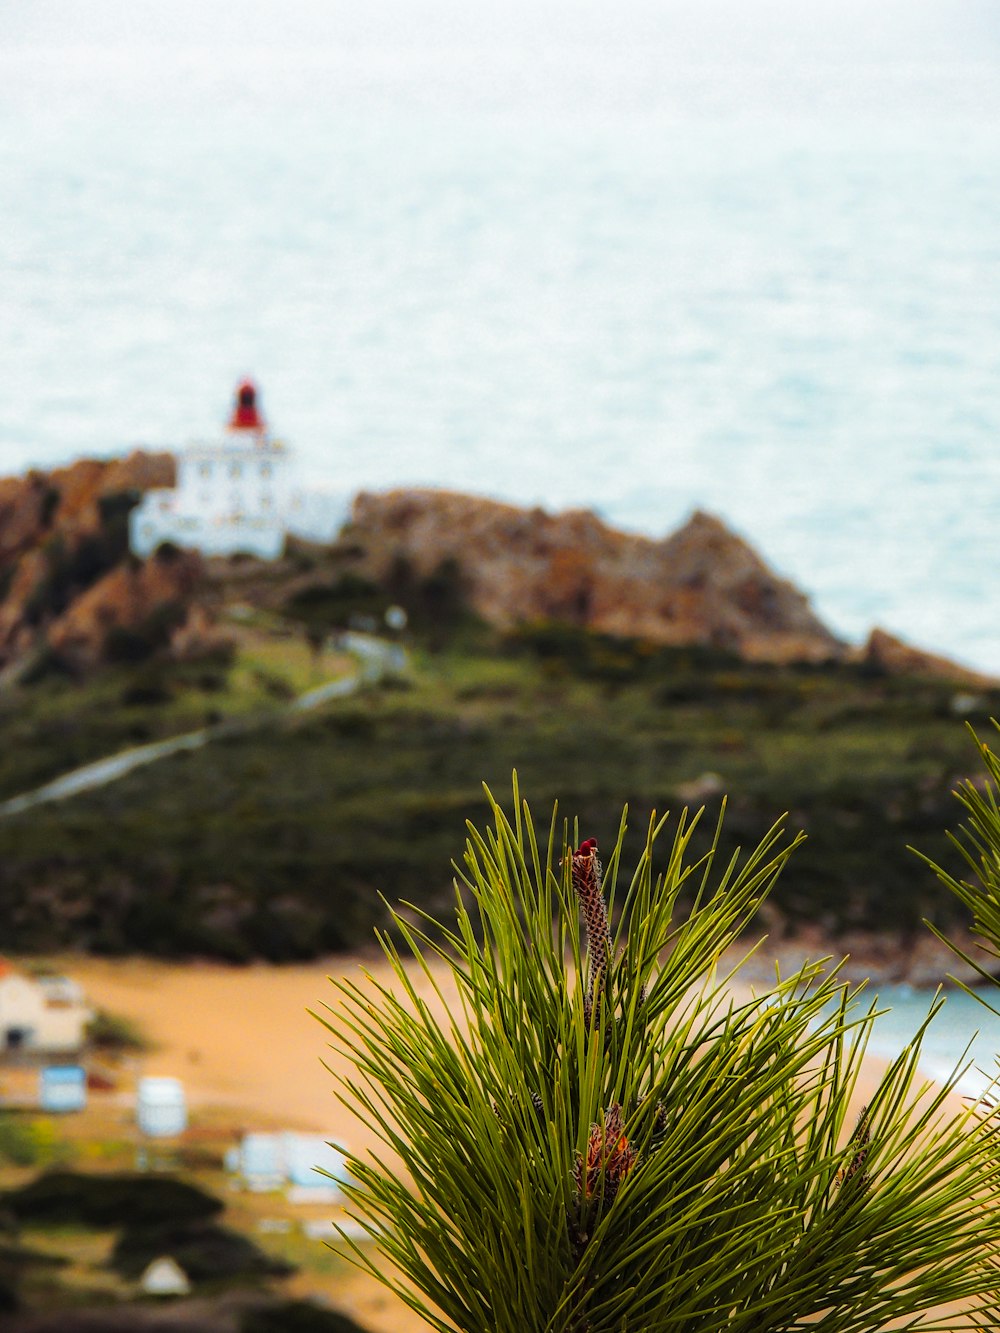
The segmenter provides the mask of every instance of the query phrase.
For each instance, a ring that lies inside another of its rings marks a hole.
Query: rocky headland
[[[458,564],[466,581],[469,604],[486,621],[501,628],[539,621],[564,622],[617,637],[643,639],[662,645],[710,644],[759,661],[824,660],[843,654],[845,647],[814,615],[805,596],[786,580],[779,578],[753,549],[715,517],[698,511],[675,533],[660,541],[616,530],[585,509],[552,514],[452,492],[426,490],[399,490],[381,494],[361,493],[354,504],[350,534],[366,551],[366,565],[376,579],[384,579],[401,555],[426,577],[448,560]]]
[[[502,628],[542,621],[564,622],[603,634],[669,646],[697,645],[723,649],[748,662],[773,663],[851,661],[891,674],[930,675],[982,687],[985,678],[941,657],[922,652],[877,627],[863,646],[848,645],[818,619],[804,593],[769,567],[762,557],[718,518],[697,510],[679,530],[660,540],[616,530],[586,509],[555,514],[443,490],[402,489],[381,493],[361,493],[354,502],[349,538],[361,548],[360,566],[377,581],[387,579],[401,558],[426,577],[450,561],[460,570],[470,606],[489,624]]]
[[[875,630],[864,647],[848,645],[819,620],[802,591],[776,573],[750,545],[714,516],[698,511],[675,533],[658,540],[617,530],[586,509],[553,514],[444,490],[404,489],[357,495],[350,523],[340,542],[304,556],[294,542],[286,559],[264,566],[249,558],[202,560],[197,554],[168,547],[144,563],[128,553],[128,514],[147,489],[173,484],[173,457],[138,451],[118,460],[82,460],[63,468],[0,480],[0,685],[54,665],[76,674],[142,651],[143,641],[182,660],[215,650],[225,637],[217,628],[218,614],[231,596],[276,607],[336,585],[346,573],[392,588],[401,568],[418,581],[450,569],[469,609],[488,624],[504,631],[519,625],[552,622],[655,645],[711,647],[759,663],[854,661],[889,674],[942,676],[974,687],[984,684],[982,677]]]

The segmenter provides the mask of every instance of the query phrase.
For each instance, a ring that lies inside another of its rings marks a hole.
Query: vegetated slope
[[[358,620],[376,627],[392,603],[408,610],[410,646],[425,653],[415,678],[327,708],[318,717],[266,722],[258,732],[163,762],[97,792],[0,822],[0,905],[9,949],[63,948],[289,959],[363,943],[382,916],[379,892],[428,904],[451,892],[449,863],[461,853],[463,819],[479,813],[481,780],[505,791],[515,766],[537,810],[557,797],[599,837],[624,798],[638,811],[708,802],[710,824],[722,791],[732,795],[726,838],[755,839],[783,809],[811,835],[775,901],[783,922],[819,922],[830,938],[856,928],[914,932],[924,914],[938,911],[936,890],[904,848],[911,841],[941,859],[950,788],[973,754],[956,716],[985,719],[1000,703],[991,683],[875,632],[864,651],[846,648],[817,621],[804,598],[718,521],[701,515],[662,543],[615,532],[588,513],[553,516],[438,491],[359,497],[350,529],[330,548],[291,544],[283,561],[201,560],[167,547],[146,563],[126,555],[127,514],[142,485],[163,482],[158,463],[127,461],[85,465],[0,486],[0,509],[9,519],[0,548],[0,653],[7,661],[0,720],[7,743],[0,766],[0,796],[16,795],[76,765],[124,747],[286,699],[316,669],[328,634]],[[296,653],[308,664],[285,671],[273,663]]]
[[[1000,706],[1000,695],[962,696],[942,682],[876,675],[851,665],[750,666],[717,651],[662,649],[554,626],[482,642],[481,652],[428,658],[412,683],[394,682],[326,710],[148,768],[110,788],[0,823],[0,905],[9,949],[46,950],[66,946],[170,955],[293,958],[364,944],[383,913],[378,893],[435,906],[451,893],[449,863],[462,854],[463,820],[481,813],[481,781],[503,794],[516,766],[524,792],[541,818],[558,795],[564,814],[607,843],[623,799],[641,826],[649,810],[707,803],[706,828],[712,825],[722,791],[731,793],[725,843],[754,841],[783,809],[810,834],[775,895],[778,928],[817,921],[830,938],[858,928],[912,939],[922,919],[953,910],[906,847],[908,842],[947,862],[944,828],[953,818],[950,788],[974,764],[975,752],[954,711],[969,711],[978,725]]]

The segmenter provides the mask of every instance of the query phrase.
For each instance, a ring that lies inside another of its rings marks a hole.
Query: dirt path
[[[256,724],[253,719],[233,718],[213,726],[128,749],[72,770],[33,790],[0,802],[0,818],[20,813],[43,804],[64,799],[118,780],[134,770],[186,750],[198,749],[214,740],[251,730]],[[404,669],[406,659],[402,649],[367,635],[350,633],[343,636],[344,647],[358,660],[358,670],[309,690],[287,705],[286,711],[290,713],[309,711],[335,698],[345,697],[390,671]]]

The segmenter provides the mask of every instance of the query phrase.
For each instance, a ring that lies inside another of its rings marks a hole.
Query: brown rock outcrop
[[[85,459],[47,473],[33,471],[23,477],[0,478],[0,666],[8,666],[14,677],[47,646],[65,655],[68,663],[90,664],[98,660],[108,625],[129,623],[149,615],[158,596],[176,597],[177,588],[165,593],[162,573],[125,591],[133,572],[118,567],[127,555],[127,516],[129,507],[144,490],[173,484],[176,466],[171,455],[137,451],[124,458],[105,460]],[[104,625],[100,638],[83,645],[89,631],[97,632],[98,622]]]
[[[874,628],[859,655],[859,661],[868,668],[890,675],[905,675],[941,678],[974,688],[989,688],[997,684],[991,678],[958,665],[945,658],[920,650],[879,628]]]
[[[749,545],[714,517],[698,512],[677,533],[660,541],[611,529],[589,510],[552,514],[445,491],[398,490],[380,494],[361,493],[355,500],[351,536],[366,549],[368,573],[382,579],[401,556],[423,577],[448,560],[455,560],[463,572],[471,607],[488,622],[504,627],[532,621],[561,620],[613,635],[642,638],[666,645],[710,644],[759,661],[822,660],[842,656],[846,647],[813,614],[804,595],[774,573]]]
[[[125,457],[103,461],[84,459],[48,473],[33,470],[25,476],[0,478],[0,568],[37,546],[55,528],[70,536],[97,530],[100,525],[100,501],[102,497],[133,490],[140,492],[153,488],[173,486],[176,468],[172,455],[136,451]]]
[[[188,605],[201,577],[201,560],[195,553],[178,551],[166,558],[155,556],[142,564],[123,563],[118,565],[74,601],[63,615],[48,628],[48,646],[66,664],[81,671],[91,668],[104,658],[112,630],[126,630],[149,636],[149,647],[167,647],[175,637],[195,634],[201,621]]]
[[[354,548],[354,570],[382,582],[402,560],[417,577],[427,578],[448,561],[457,564],[470,607],[488,622],[503,628],[550,620],[662,645],[718,647],[752,662],[848,660],[891,674],[932,675],[979,689],[996,683],[875,629],[865,649],[850,648],[820,622],[799,590],[776,574],[751,547],[716,518],[697,511],[680,530],[660,541],[616,530],[585,509],[553,514],[448,491],[411,489],[357,496],[348,544]],[[277,608],[316,578],[293,561],[265,567],[251,561],[234,573],[227,562],[182,559],[176,568],[141,571],[127,560],[127,510],[141,492],[175,482],[174,457],[140,452],[116,460],[82,460],[54,471],[0,480],[0,682],[16,678],[49,647],[81,670],[99,662],[112,628],[149,630],[143,623],[161,603],[184,602],[171,628],[170,649],[181,654],[218,646],[213,612],[240,579],[240,598],[272,599]]]
[[[827,959],[827,970],[837,966],[839,979],[852,985],[868,981],[875,986],[903,984],[932,991],[949,978],[967,986],[982,983],[982,973],[927,929],[915,934],[897,931],[889,927],[881,931],[855,931],[833,933],[817,924],[801,924],[795,931],[785,935],[779,925],[769,933],[741,969],[741,980],[762,987],[773,983],[776,967],[785,978],[809,963]],[[982,940],[960,925],[950,926],[948,934],[959,950],[991,975],[996,975],[996,960],[985,948]],[[746,957],[749,940],[730,947],[719,962],[722,969],[733,968]]]

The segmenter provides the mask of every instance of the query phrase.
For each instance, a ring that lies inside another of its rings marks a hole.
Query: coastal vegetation
[[[994,1327],[1000,1286],[1000,1209],[996,1173],[996,1108],[987,1100],[953,1109],[949,1084],[920,1087],[915,1079],[922,1030],[888,1067],[855,1120],[848,1114],[878,1004],[812,964],[743,1001],[735,998],[717,960],[755,918],[797,844],[778,825],[744,855],[721,855],[718,837],[699,855],[689,820],[650,817],[633,875],[623,866],[624,814],[603,875],[597,843],[554,813],[547,827],[535,828],[516,782],[509,815],[490,796],[492,827],[469,827],[456,907],[445,919],[402,911],[380,939],[394,976],[388,985],[344,979],[326,1025],[331,1047],[356,1067],[338,1078],[339,1095],[377,1128],[385,1152],[348,1158],[352,1214],[390,1265],[355,1245],[357,1265],[393,1289],[432,1329],[470,1333],[621,1333],[702,1333],[821,1328],[831,1333],[867,1333],[885,1327],[948,1329]],[[431,1007],[422,996],[438,965],[448,972],[459,996],[454,1008]]]
[[[86,1033],[88,1044],[97,1052],[118,1056],[126,1053],[143,1054],[151,1051],[151,1043],[139,1025],[127,1017],[98,1008],[87,1026]]]
[[[769,904],[769,928],[779,931],[817,922],[828,936],[891,930],[905,949],[928,916],[943,928],[966,915],[923,874],[907,845],[954,869],[957,855],[946,839],[954,786],[976,761],[959,716],[981,725],[1000,708],[1000,695],[933,678],[888,675],[858,664],[752,664],[714,648],[668,648],[549,623],[504,633],[456,616],[444,647],[411,637],[410,670],[307,714],[287,714],[282,703],[304,686],[346,667],[344,659],[316,660],[302,632],[262,630],[226,663],[150,663],[67,684],[51,680],[7,694],[3,702],[11,743],[0,758],[0,792],[12,796],[84,761],[224,716],[242,716],[254,725],[90,792],[0,820],[0,897],[8,949],[29,952],[73,947],[109,953],[287,959],[364,945],[384,915],[380,892],[432,906],[448,899],[456,829],[476,812],[482,780],[499,787],[517,767],[525,791],[543,805],[558,796],[605,842],[609,807],[626,798],[634,809],[708,807],[708,821],[730,792],[722,850],[755,842],[782,810],[809,836]],[[641,852],[630,838],[622,851],[626,862]]]
[[[14,1111],[7,1110],[0,1113],[0,1163],[10,1166],[21,1167],[48,1165],[66,1154],[66,1145],[61,1141],[53,1121],[46,1117],[29,1117]]]
[[[955,794],[965,814],[956,834],[949,834],[949,840],[960,855],[959,871],[955,872],[937,863],[922,851],[924,859],[950,893],[964,905],[970,915],[976,948],[973,955],[952,943],[954,950],[988,986],[976,995],[991,1009],[990,996],[995,997],[1000,982],[994,969],[1000,962],[1000,754],[986,741],[982,741],[973,733],[986,775],[967,778],[960,783]],[[1000,732],[1000,723],[993,720],[993,733]]]
[[[381,892],[432,906],[448,898],[456,829],[477,810],[481,780],[498,787],[515,767],[535,802],[561,798],[603,838],[607,810],[626,798],[634,808],[716,808],[729,792],[724,847],[754,843],[782,810],[809,838],[767,907],[772,935],[815,930],[830,947],[863,952],[863,939],[890,937],[902,971],[927,915],[942,929],[961,920],[965,909],[921,879],[907,843],[950,866],[955,856],[945,837],[951,791],[974,757],[956,719],[982,726],[1000,707],[996,684],[874,633],[865,649],[851,649],[817,620],[804,597],[718,520],[700,513],[663,541],[617,532],[587,512],[553,515],[467,496],[427,491],[358,496],[350,526],[328,547],[290,541],[281,560],[205,559],[165,543],[144,563],[127,553],[127,514],[147,487],[165,484],[170,459],[139,455],[6,481],[0,488],[0,666],[0,804],[119,751],[209,728],[212,743],[134,771],[107,786],[0,817],[0,898],[8,950],[26,953],[64,949],[281,961],[366,945],[384,914]],[[356,670],[337,645],[345,629],[402,637],[409,667],[306,714],[289,707],[306,690]]]

